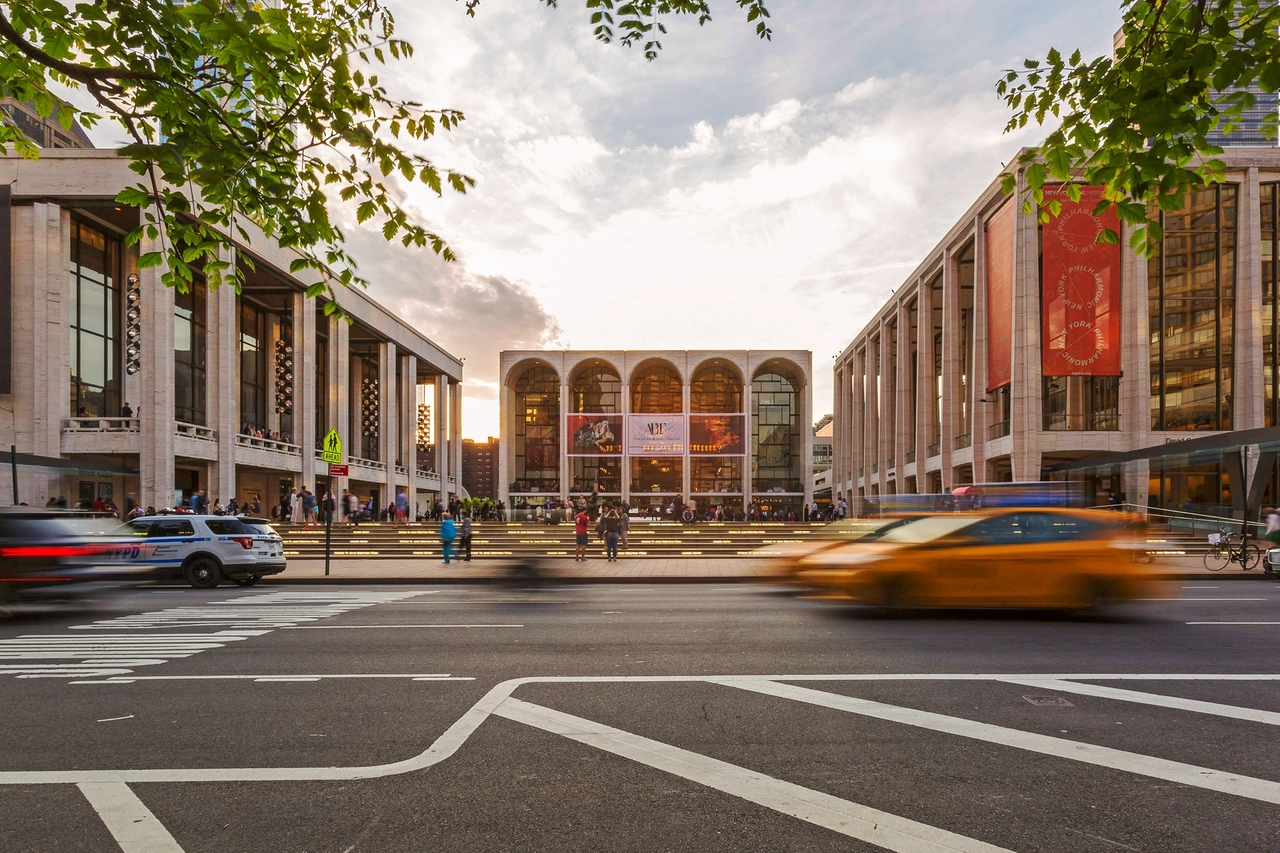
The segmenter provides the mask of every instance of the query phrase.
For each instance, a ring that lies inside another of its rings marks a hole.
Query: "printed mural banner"
[[[1098,216],[1092,212],[1102,196],[1102,186],[1083,186],[1079,203],[1068,199],[1064,184],[1045,187],[1045,200],[1061,200],[1061,214],[1043,226],[1042,283],[1042,374],[1048,376],[1118,376],[1120,372],[1120,245],[1097,242],[1104,228],[1119,232],[1118,216],[1113,208]]]
[[[627,416],[628,433],[627,438],[627,454],[634,456],[660,456],[683,455],[685,446],[685,416],[676,414],[633,414]]]
[[[595,455],[620,455],[622,451],[622,415],[584,415],[574,414],[567,417],[567,445],[566,454],[570,456]]]
[[[985,222],[985,247],[987,338],[987,391],[992,391],[1010,383],[1012,371],[1012,335],[1015,213],[1017,206],[1013,201],[1008,201]]]
[[[689,415],[689,433],[690,455],[739,455],[744,453],[744,431],[745,417],[739,413],[726,415]]]

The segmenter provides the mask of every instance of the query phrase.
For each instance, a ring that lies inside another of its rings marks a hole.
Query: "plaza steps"
[[[800,543],[814,539],[826,525],[822,523],[742,522],[703,522],[691,525],[667,522],[632,521],[629,534],[628,558],[727,557],[767,556],[771,545]],[[362,523],[357,526],[336,523],[332,529],[331,556],[347,558],[402,558],[441,556],[436,524],[411,524],[397,527],[388,523]],[[575,539],[573,524],[477,522],[473,525],[472,552],[475,557],[515,559],[540,556],[561,557],[574,555]],[[324,556],[325,527],[278,525],[287,557],[311,558]],[[593,532],[591,538],[592,554],[604,548]]]

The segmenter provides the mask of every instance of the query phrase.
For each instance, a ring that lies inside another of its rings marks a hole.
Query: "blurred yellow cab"
[[[795,582],[795,574],[803,558],[827,550],[856,542],[863,543],[874,541],[885,532],[920,517],[911,517],[850,519],[833,522],[824,526],[803,541],[774,542],[756,550],[753,555],[764,558],[770,558],[770,562],[764,574],[769,580],[782,583]]]
[[[1100,603],[1130,600],[1151,594],[1154,573],[1133,560],[1129,529],[1121,514],[1102,511],[1037,508],[1011,508],[991,511],[943,514],[913,519],[877,534],[872,541],[842,543],[810,553],[796,561],[796,580],[833,596],[879,606],[1027,607],[1085,609]]]

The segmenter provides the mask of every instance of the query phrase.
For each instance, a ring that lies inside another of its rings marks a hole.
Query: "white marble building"
[[[0,303],[11,303],[0,326],[0,447],[17,446],[19,500],[35,506],[63,496],[71,503],[104,496],[123,508],[130,494],[144,506],[169,507],[202,488],[211,502],[259,495],[266,510],[292,487],[305,486],[318,493],[330,481],[317,444],[332,427],[342,436],[350,475],[331,482],[385,508],[397,492],[411,492],[421,504],[459,491],[462,363],[359,290],[338,287],[337,301],[355,320],[354,324],[324,316],[322,301],[303,296],[310,279],[287,272],[296,254],[259,235],[235,249],[236,263],[253,262],[241,294],[226,286],[211,291],[201,283],[184,295],[162,285],[159,268],[137,269],[137,257],[154,249],[149,240],[128,248],[123,238],[139,221],[139,212],[112,201],[122,188],[137,181],[126,160],[110,150],[45,150],[38,162],[0,156],[0,185],[11,185],[9,204],[0,204],[0,232],[8,226],[11,258],[0,266]],[[431,436],[417,437],[420,404],[431,406]],[[12,498],[7,482],[0,503]]]

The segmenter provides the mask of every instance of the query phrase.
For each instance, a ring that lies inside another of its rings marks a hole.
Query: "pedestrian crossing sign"
[[[343,460],[343,444],[336,428],[331,428],[323,440],[321,457],[323,462],[334,464],[341,464]]]

